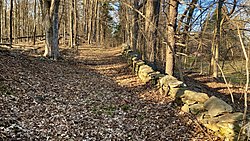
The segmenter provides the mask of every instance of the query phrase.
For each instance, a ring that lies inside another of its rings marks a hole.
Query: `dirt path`
[[[164,97],[160,97],[154,89],[142,84],[135,76],[129,73],[129,69],[126,63],[121,57],[119,48],[105,49],[85,47],[81,47],[79,51],[78,55],[73,56],[70,50],[62,50],[65,60],[59,61],[54,61],[39,57],[35,57],[17,52],[12,52],[0,51],[0,140],[84,140],[154,140],[165,140],[169,141],[174,140],[199,140],[203,141],[208,139],[200,129],[189,117],[179,110],[171,100]]]

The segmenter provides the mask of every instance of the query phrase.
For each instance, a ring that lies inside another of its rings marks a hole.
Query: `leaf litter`
[[[156,89],[148,85],[144,85],[137,77],[130,73],[130,68],[120,54],[121,48],[110,48],[106,49],[94,47],[83,47],[79,48],[78,54],[75,56],[75,51],[71,50],[62,51],[65,59],[56,61],[37,56],[31,52],[18,52],[0,51],[0,122],[0,140],[83,140],[87,141],[102,140],[166,140],[170,141],[181,140],[210,140],[193,121],[194,120],[180,110],[172,100],[159,94]],[[219,139],[211,134],[211,136],[215,141]]]

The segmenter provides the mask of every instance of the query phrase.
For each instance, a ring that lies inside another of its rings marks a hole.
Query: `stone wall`
[[[250,134],[250,124],[248,124],[242,128],[243,120],[243,113],[235,112],[231,106],[222,100],[214,96],[210,97],[205,93],[196,92],[188,89],[184,83],[178,80],[172,76],[162,74],[159,72],[154,70],[138,57],[138,55],[129,49],[127,45],[123,44],[123,50],[122,55],[126,58],[128,63],[132,66],[132,72],[138,76],[142,81],[144,83],[150,83],[158,86],[161,93],[162,94],[169,96],[174,99],[179,99],[182,105],[181,109],[185,112],[193,114],[202,125],[207,128],[215,132],[215,134],[224,140],[229,141],[238,140],[238,135],[240,135],[239,140],[248,140],[247,138]]]

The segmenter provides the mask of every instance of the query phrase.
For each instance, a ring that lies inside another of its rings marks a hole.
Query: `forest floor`
[[[156,88],[143,84],[135,75],[131,74],[131,70],[124,59],[121,55],[121,48],[104,48],[85,46],[81,46],[77,52],[71,49],[64,48],[60,51],[63,56],[62,60],[55,61],[41,57],[41,51],[23,50],[0,50],[0,140],[87,140],[154,140],[174,140],[201,140],[199,141],[209,140],[209,136],[214,140],[220,140],[210,132],[198,125],[195,119],[191,116],[182,112],[175,102],[169,98],[159,94]],[[191,85],[193,89],[207,92],[212,95],[216,95],[218,91],[211,91],[207,85],[201,83],[193,77],[187,77],[186,80],[192,80]],[[239,104],[241,99],[237,98]]]

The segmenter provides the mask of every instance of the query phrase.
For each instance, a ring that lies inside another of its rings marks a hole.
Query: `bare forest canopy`
[[[0,24],[0,40],[1,44],[10,44],[29,41],[35,44],[37,40],[45,40],[46,45],[44,55],[55,59],[60,56],[59,47],[62,43],[73,48],[84,42],[90,44],[95,44],[99,46],[117,46],[123,43],[128,44],[133,51],[138,52],[143,60],[144,60],[154,68],[163,72],[181,77],[187,72],[194,71],[198,71],[202,74],[209,74],[216,78],[223,76],[223,70],[227,78],[231,76],[241,78],[236,81],[233,77],[231,82],[244,83],[246,72],[246,67],[242,64],[249,53],[250,2],[247,0],[150,0],[121,0],[117,1],[107,0],[0,0],[0,15],[1,19]]]

